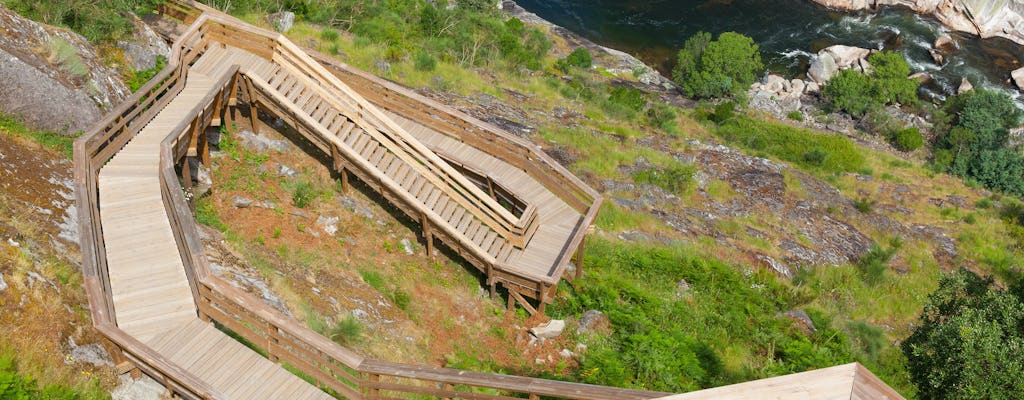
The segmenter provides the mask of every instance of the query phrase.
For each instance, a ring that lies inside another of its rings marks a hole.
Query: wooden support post
[[[244,80],[245,95],[249,105],[250,121],[253,133],[258,133],[258,105],[254,93],[255,90],[251,82],[247,79]]]
[[[376,386],[380,381],[380,375],[376,374],[369,374],[368,381],[375,386],[370,388],[367,393],[371,398],[375,398],[379,397],[380,391]]]
[[[442,388],[446,391],[453,391],[454,389],[454,385],[450,383],[443,383]],[[446,400],[450,400],[454,398],[449,397],[445,397],[442,399]]]
[[[496,280],[494,276],[494,268],[493,264],[489,263],[487,265],[486,274],[487,284],[489,287],[490,297],[494,298],[496,294]]]
[[[580,279],[583,274],[583,254],[586,242],[586,235],[581,240],[579,246],[578,246],[574,255],[573,260],[575,266],[575,270],[574,279]]]
[[[277,328],[269,323],[265,328],[265,332],[267,333],[268,337],[266,348],[268,355],[269,360],[276,363],[279,362],[279,357],[276,353],[276,351],[279,347],[278,332]]]
[[[349,178],[344,159],[340,154],[337,147],[331,144],[331,156],[334,170],[340,175],[342,187],[342,193],[347,195],[349,192]]]
[[[191,189],[193,184],[192,180],[192,176],[191,169],[188,157],[186,156],[181,159],[183,160],[181,168],[184,187],[187,190]]]
[[[433,249],[434,239],[432,231],[429,220],[425,214],[421,214],[421,221],[423,228],[423,233],[424,239],[426,243],[426,249],[428,258],[433,259]]]

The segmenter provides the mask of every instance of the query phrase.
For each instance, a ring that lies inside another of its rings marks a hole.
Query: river
[[[1012,90],[1008,80],[1010,71],[1024,64],[1024,48],[1006,39],[980,39],[975,36],[951,32],[931,17],[921,16],[903,8],[885,8],[878,11],[848,12],[831,11],[806,0],[665,0],[643,1],[615,0],[517,0],[522,7],[600,44],[632,53],[663,72],[669,71],[674,62],[674,54],[690,36],[699,31],[717,33],[733,31],[750,36],[760,45],[763,59],[771,71],[791,77],[800,77],[805,73],[811,56],[820,49],[835,44],[896,51],[905,55],[914,72],[926,71],[934,80],[921,89],[926,97],[943,97],[955,91],[964,77],[977,86],[1009,90],[1020,100],[1020,92]],[[939,67],[928,52],[937,37],[945,34],[952,36],[960,50],[946,57],[947,63]]]

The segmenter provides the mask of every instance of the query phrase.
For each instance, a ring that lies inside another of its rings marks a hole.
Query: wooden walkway
[[[224,73],[227,69],[214,53],[203,56],[197,64],[208,68],[194,68],[189,75],[184,89],[133,139],[102,168],[99,175],[100,210],[117,326],[231,398],[246,399],[327,399],[332,398],[198,318],[195,303],[162,199],[159,176],[160,144],[187,113],[212,90],[217,78],[200,72]]]
[[[583,400],[646,400],[670,394],[369,360],[321,336],[211,273],[183,190],[191,184],[190,157],[209,163],[205,128],[235,117],[238,103],[248,103],[251,125],[258,127],[257,113],[270,113],[282,118],[328,157],[345,182],[353,175],[420,224],[429,249],[439,239],[484,272],[493,295],[498,283],[508,289],[510,306],[516,301],[532,312],[542,312],[598,211],[602,198],[533,145],[380,79],[336,63],[330,70],[279,34],[256,28],[194,2],[171,0],[160,7],[165,14],[184,23],[167,68],[75,142],[75,183],[81,233],[83,281],[93,322],[119,367],[130,365],[163,383],[171,396],[190,399],[333,399],[461,398],[503,400],[544,397]],[[717,397],[732,393],[766,393],[747,389],[789,385],[770,394],[793,399],[792,390],[842,396],[850,386],[864,397],[900,397],[858,364],[828,371],[706,393]],[[262,352],[258,353],[225,333],[226,329]],[[284,363],[303,373],[302,379],[281,367]],[[822,375],[835,378],[813,384]],[[341,79],[360,86],[356,92]],[[677,398],[702,397],[697,392]],[[540,302],[535,309],[528,299]]]

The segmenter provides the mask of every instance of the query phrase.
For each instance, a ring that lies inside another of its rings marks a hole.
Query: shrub
[[[758,47],[751,38],[735,32],[724,32],[715,40],[711,40],[711,34],[704,32],[700,32],[687,40],[683,49],[679,51],[677,64],[673,71],[674,80],[688,96],[698,98],[733,96],[745,91],[764,69]]]
[[[905,59],[901,55],[886,51],[871,54],[867,60],[872,66],[872,71],[868,74],[861,73],[851,69],[842,70],[828,81],[823,89],[823,95],[831,101],[834,106],[853,115],[862,116],[869,111],[887,104],[899,103],[904,104],[917,104],[917,88],[920,82],[908,78],[910,69]]]
[[[586,48],[580,47],[577,48],[564,59],[562,65],[570,67],[589,68],[592,66],[592,58],[590,52]]]
[[[419,51],[414,58],[415,69],[419,71],[432,71],[436,69],[437,62],[435,58],[426,52]]]
[[[78,53],[77,49],[68,42],[62,38],[55,36],[49,41],[49,47],[51,62],[56,62],[64,72],[76,78],[81,78],[86,76],[90,71]]]
[[[319,194],[312,184],[301,180],[294,185],[292,200],[293,205],[300,208],[306,208],[311,205]]]
[[[913,127],[897,131],[890,139],[892,145],[901,151],[907,152],[915,150],[923,146],[924,142],[924,138],[916,127]]]
[[[855,265],[863,280],[872,285],[880,283],[883,279],[888,263],[898,250],[900,246],[899,240],[894,240],[889,248],[884,248],[874,243],[866,254],[860,256]]]
[[[872,211],[874,206],[876,202],[864,197],[858,199],[853,202],[855,209],[862,213],[868,213]]]
[[[337,320],[333,326],[324,333],[331,340],[342,345],[358,344],[362,339],[362,324],[353,316],[349,315]]]
[[[649,126],[656,127],[668,132],[673,133],[676,131],[675,120],[676,122],[677,115],[673,108],[667,105],[660,103],[656,103],[648,109],[645,114],[645,124]]]
[[[639,90],[624,86],[617,86],[610,89],[608,101],[614,104],[620,105],[635,113],[641,111],[646,106],[647,101],[643,93]]]
[[[131,91],[135,92],[143,86],[165,67],[166,67],[167,61],[164,56],[157,56],[155,65],[152,68],[144,70],[140,70],[129,73],[125,82]]]
[[[712,121],[718,124],[722,124],[732,119],[735,113],[735,102],[722,102],[714,107],[714,111],[709,117]]]
[[[665,168],[647,169],[636,172],[632,175],[633,180],[638,183],[652,184],[672,193],[679,194],[683,193],[689,186],[696,171],[696,167],[691,164],[681,164]]]
[[[857,116],[863,116],[869,111],[881,105],[872,92],[871,81],[866,75],[850,69],[841,71],[827,81],[821,93],[837,108]]]
[[[320,33],[321,39],[327,42],[332,42],[336,41],[339,37],[338,31],[330,28],[324,28]]]
[[[790,111],[787,115],[788,118],[797,121],[803,121],[804,119],[804,114],[797,110],[792,110],[794,111]]]

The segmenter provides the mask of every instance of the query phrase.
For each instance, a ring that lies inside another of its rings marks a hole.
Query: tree
[[[881,105],[872,92],[872,84],[866,75],[850,69],[840,71],[836,76],[828,80],[823,89],[823,95],[830,100],[835,107],[854,115],[861,116],[865,115],[868,111]]]
[[[922,399],[1014,399],[1024,392],[1024,360],[1020,356],[1024,350],[1024,304],[1019,297],[1009,291],[996,289],[992,278],[983,278],[964,268],[942,278],[936,291],[931,294],[920,318],[920,324],[910,337],[900,345],[907,358],[912,380],[918,387]]]
[[[917,92],[919,82],[913,79],[907,78],[910,74],[910,67],[902,55],[888,51],[882,51],[870,55],[867,59],[872,68],[871,76],[874,80],[873,89],[879,101],[886,103],[914,104],[918,103]]]
[[[935,118],[942,123],[936,123],[937,134],[935,164],[949,172],[976,180],[987,188],[1017,195],[1024,194],[1024,155],[1004,149],[1011,129],[1019,124],[1022,114],[1007,94],[982,89],[976,89],[961,95],[949,97]]]
[[[704,32],[699,32],[686,41],[683,49],[679,51],[677,65],[673,71],[674,80],[688,96],[697,98],[720,97],[735,95],[747,89],[764,69],[760,55],[759,48],[750,37],[734,32],[724,32],[715,40],[711,40],[711,34]]]

